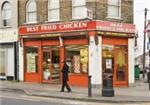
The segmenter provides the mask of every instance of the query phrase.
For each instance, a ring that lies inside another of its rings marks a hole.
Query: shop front
[[[98,29],[98,34],[102,39],[102,43],[101,41],[102,47],[102,75],[103,79],[110,78],[114,79],[113,80],[113,85],[116,86],[128,86],[130,82],[132,79],[128,77],[130,76],[128,75],[132,75],[132,78],[133,78],[134,73],[133,72],[134,68],[130,66],[134,66],[133,65],[128,63],[131,62],[131,59],[134,59],[134,55],[132,56],[128,56],[132,54],[130,53],[134,53],[134,35],[135,30],[135,26],[130,24],[119,23],[99,21],[98,23],[97,21]],[[131,44],[129,40],[133,40]],[[132,46],[132,50],[130,47],[128,46]]]
[[[114,38],[116,39],[110,38],[112,39],[107,38],[103,38],[102,41],[102,61],[103,79],[106,78],[108,77],[106,76],[110,76],[110,78],[113,78],[113,85],[116,86],[128,86],[128,40],[126,39],[122,39],[118,38],[120,39]],[[114,43],[115,41],[118,43]],[[113,43],[109,43],[112,42],[113,42]]]
[[[65,45],[61,46],[59,40],[55,40],[47,39],[46,37],[46,40],[42,39],[31,40],[25,41],[28,39],[23,39],[24,41],[24,58],[25,64],[24,79],[26,82],[53,83],[60,83],[61,79],[62,61],[63,63],[64,59],[66,60],[68,65],[69,65],[69,83],[73,85],[74,85],[75,82],[78,85],[87,85],[87,80],[88,60],[88,50],[87,39],[64,39],[63,44]]]
[[[23,61],[24,67],[23,77],[25,82],[50,83],[61,83],[61,72],[63,65],[63,61],[66,60],[69,67],[69,85],[86,86],[88,85],[88,75],[91,75],[93,77],[91,79],[92,85],[101,85],[104,78],[109,77],[113,78],[113,82],[114,86],[128,86],[129,83],[133,83],[133,78],[132,65],[134,68],[134,64],[130,63],[134,58],[128,56],[133,54],[133,50],[134,29],[134,25],[116,23],[112,22],[96,21],[83,21],[79,22],[75,22],[52,24],[47,24],[28,26],[20,26],[19,31],[21,44],[23,48]]]
[[[89,23],[87,22],[71,22],[73,23],[55,24],[50,25],[28,26],[24,26],[20,27],[20,38],[22,45],[24,58],[23,56],[24,66],[24,81],[27,82],[48,83],[60,83],[61,81],[61,72],[63,65],[63,61],[66,60],[68,65],[69,65],[69,84],[74,85],[83,86],[87,86],[88,68],[88,35],[86,30],[93,25],[89,25]]]

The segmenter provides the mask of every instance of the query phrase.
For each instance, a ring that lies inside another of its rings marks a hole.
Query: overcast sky
[[[144,23],[144,10],[146,7],[149,11],[147,13],[147,19],[149,19],[150,21],[150,0],[134,0],[134,24],[135,24],[138,31],[139,36],[138,41],[138,50],[136,52],[136,56],[143,54],[143,37]],[[146,36],[146,40],[149,39],[147,38]],[[147,50],[147,46],[146,47],[146,51]],[[146,43],[146,44],[147,45],[147,40]]]

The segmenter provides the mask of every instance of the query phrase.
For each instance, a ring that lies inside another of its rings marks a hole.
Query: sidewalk
[[[0,81],[0,90],[9,89],[22,90],[28,95],[44,97],[59,98],[63,99],[80,100],[88,101],[107,102],[126,102],[124,103],[131,102],[150,102],[150,92],[148,87],[148,83],[144,83],[143,81],[139,81],[137,82],[133,85],[129,87],[122,87],[114,88],[115,92],[115,96],[113,97],[105,97],[101,96],[101,88],[92,88],[92,97],[88,97],[88,92],[87,88],[83,87],[79,87],[71,86],[72,90],[72,92],[71,93],[65,92],[60,92],[61,86],[62,85],[54,84],[44,84],[30,83],[18,82]]]

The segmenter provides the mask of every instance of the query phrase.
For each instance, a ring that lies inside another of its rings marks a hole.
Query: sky
[[[150,20],[150,0],[134,0],[134,23],[136,26],[136,28],[138,32],[138,37],[139,35],[138,39],[137,48],[135,51],[137,52],[135,52],[135,56],[139,56],[139,55],[143,54],[143,41],[144,35],[143,37],[144,32],[143,34],[144,28],[144,10],[146,7],[149,11],[147,13],[147,20]],[[146,50],[147,52],[147,45],[148,39],[146,35],[146,48],[145,46]]]

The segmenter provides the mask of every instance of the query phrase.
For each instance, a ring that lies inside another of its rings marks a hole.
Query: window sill
[[[31,72],[27,71],[24,73],[29,74],[33,75],[31,74],[37,74],[39,72]]]
[[[27,22],[23,24],[26,25],[38,24],[37,20],[36,22]]]
[[[77,21],[88,20],[92,20],[86,17],[85,18],[75,19],[71,19],[71,21]]]
[[[83,76],[87,76],[89,74],[85,73],[69,73],[69,76],[74,76],[74,75],[78,76],[76,75],[81,76],[82,75]]]
[[[1,29],[5,29],[12,28],[11,26],[2,26]]]
[[[122,20],[122,18],[120,17],[108,17],[110,16],[106,17],[108,20]]]
[[[50,20],[52,21],[45,21],[45,23],[58,23],[62,21],[58,20],[52,20],[54,21]]]

